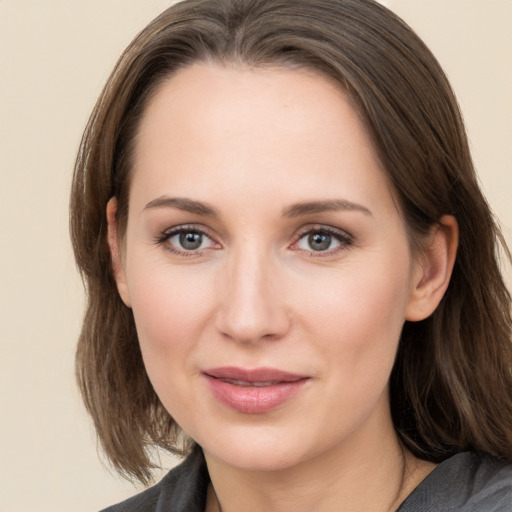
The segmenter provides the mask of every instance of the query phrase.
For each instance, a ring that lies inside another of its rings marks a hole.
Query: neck
[[[349,446],[341,445],[291,467],[272,471],[253,471],[234,467],[226,464],[211,454],[205,453],[212,484],[208,495],[207,512],[234,512],[240,510],[278,512],[293,510],[297,512],[325,512],[335,510],[347,512],[362,512],[370,510],[377,512],[395,511],[405,498],[432,469],[435,465],[417,459],[401,445],[393,429],[391,434],[371,440],[362,438],[361,443],[355,442]]]

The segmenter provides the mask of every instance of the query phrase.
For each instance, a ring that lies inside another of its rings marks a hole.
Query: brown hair
[[[106,236],[106,203],[115,195],[119,203],[118,218],[121,234],[126,224],[131,156],[139,120],[149,97],[163,80],[193,62],[209,60],[227,64],[299,66],[317,70],[336,81],[351,97],[369,131],[379,158],[398,194],[413,246],[445,214],[455,215],[460,228],[460,244],[451,283],[437,310],[425,321],[405,324],[390,382],[391,409],[396,430],[404,444],[418,457],[438,462],[464,449],[480,450],[512,461],[512,338],[511,299],[499,269],[499,247],[510,257],[499,229],[478,186],[461,117],[455,97],[439,64],[419,38],[393,13],[371,0],[186,0],[166,10],[138,35],[120,58],[93,111],[82,140],[76,164],[71,199],[71,234],[77,262],[87,287],[87,309],[77,350],[77,375],[82,394],[106,454],[119,472],[147,482],[151,470],[150,448],[156,446],[177,452],[183,449],[180,429],[162,406],[149,381],[142,362],[132,313],[119,298],[113,276]]]

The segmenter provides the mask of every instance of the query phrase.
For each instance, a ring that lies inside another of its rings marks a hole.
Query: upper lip
[[[218,379],[227,379],[251,383],[264,382],[293,382],[307,378],[307,375],[297,374],[277,369],[264,367],[252,369],[247,369],[235,367],[217,367],[219,368],[206,369],[203,373],[211,377]]]

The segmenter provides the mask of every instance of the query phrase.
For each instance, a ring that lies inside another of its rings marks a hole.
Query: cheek
[[[169,413],[178,423],[187,425],[196,421],[187,417],[191,414],[190,403],[194,400],[191,394],[192,384],[198,376],[195,361],[195,352],[205,333],[205,325],[209,322],[213,300],[210,283],[204,277],[200,279],[198,273],[155,264],[142,266],[131,274],[130,291],[134,316],[142,355],[148,376],[158,396]]]
[[[376,265],[368,266],[361,264],[354,264],[338,269],[330,270],[321,276],[317,275],[313,283],[314,286],[309,286],[309,294],[315,299],[311,303],[323,302],[323,307],[331,303],[334,308],[342,304],[344,309],[359,310],[361,314],[365,314],[364,308],[370,308],[373,313],[382,313],[402,309],[408,294],[409,279],[406,270],[408,262],[404,262],[403,269],[397,268],[401,263],[387,265],[385,261],[377,261]]]
[[[206,274],[202,276],[190,269],[176,268],[156,263],[147,265],[133,266],[129,275],[129,286],[132,306],[142,353],[149,375],[152,380],[156,377],[154,373],[161,372],[165,374],[170,367],[182,365],[185,358],[199,340],[211,315],[213,300],[211,281]]]
[[[398,258],[375,258],[376,264],[352,265],[338,270],[315,280],[315,285],[302,303],[303,319],[307,319],[305,327],[319,343],[324,344],[324,350],[331,353],[339,361],[347,361],[349,367],[356,368],[362,365],[381,367],[386,371],[393,362],[400,335],[405,318],[405,310],[408,298],[409,280],[409,259],[397,257]]]

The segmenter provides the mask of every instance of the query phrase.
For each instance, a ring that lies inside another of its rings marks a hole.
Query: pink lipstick
[[[222,367],[207,370],[203,372],[214,397],[223,404],[237,411],[250,414],[256,414],[270,411],[282,405],[297,394],[310,378],[307,376],[299,375],[270,368],[261,368],[249,370],[233,367]]]

